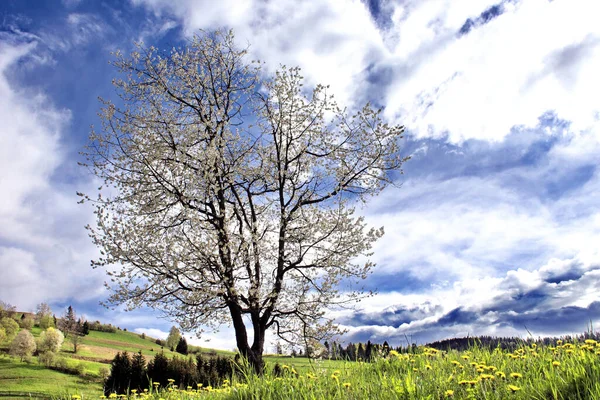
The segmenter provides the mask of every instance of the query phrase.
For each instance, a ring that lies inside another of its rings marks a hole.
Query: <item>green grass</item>
[[[600,399],[600,345],[592,342],[568,344],[556,347],[523,347],[512,353],[475,347],[463,352],[453,351],[447,353],[420,347],[418,353],[408,355],[392,353],[371,363],[325,362],[310,366],[301,359],[278,358],[284,370],[283,376],[274,376],[272,370],[261,377],[250,373],[241,381],[226,382],[223,387],[180,390],[173,386],[141,397],[156,400],[161,398],[166,400],[217,399],[223,400],[328,399],[372,399],[379,400],[396,399],[415,400],[470,399],[493,400],[595,400]],[[332,371],[333,366],[340,367]]]
[[[100,383],[88,380],[77,376],[65,374],[45,368],[36,362],[29,364],[7,356],[0,356],[0,392],[6,391],[17,392],[31,392],[44,393],[58,395],[80,393],[90,397],[97,398],[101,391],[101,387]]]

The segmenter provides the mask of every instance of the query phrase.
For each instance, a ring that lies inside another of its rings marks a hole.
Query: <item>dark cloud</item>
[[[391,326],[395,328],[413,321],[423,319],[441,311],[441,306],[427,302],[417,307],[392,307],[384,310],[378,313],[369,313],[361,311],[354,314],[350,317],[341,318],[339,322],[344,325],[357,327],[362,326]]]
[[[470,18],[467,19],[458,32],[458,36],[462,36],[468,34],[472,30],[478,27],[486,24],[495,18],[501,15],[504,11],[504,7],[503,3],[499,3],[490,7],[482,12],[478,17],[472,19]]]

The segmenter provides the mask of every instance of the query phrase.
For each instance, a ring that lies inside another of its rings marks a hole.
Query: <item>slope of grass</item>
[[[14,392],[31,392],[44,393],[58,395],[79,393],[96,398],[101,392],[101,386],[99,382],[72,375],[62,373],[48,369],[36,363],[29,364],[7,356],[0,356],[0,393],[9,391]]]

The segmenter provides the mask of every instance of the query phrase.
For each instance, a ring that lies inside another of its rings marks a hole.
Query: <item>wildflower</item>
[[[113,399],[117,398],[117,394],[116,393],[112,393],[109,395],[109,399]]]
[[[557,340],[556,344],[560,346],[561,345],[563,344],[563,340],[559,340],[561,339]]]
[[[558,367],[560,366],[560,362],[558,361],[553,361],[552,364],[554,367]]]
[[[351,383],[347,382],[345,382],[344,381],[343,386],[348,389],[349,388],[351,387]]]
[[[169,383],[173,383],[176,381],[174,379],[170,378],[168,380]]]
[[[517,386],[513,385],[508,385],[508,389],[513,393],[518,391],[522,389],[521,388]]]
[[[204,385],[202,383],[197,383],[197,388],[199,389]]]
[[[335,373],[331,375],[331,379],[336,380],[334,381],[339,382],[339,380],[338,375],[336,375]]]
[[[453,397],[454,393],[454,391],[452,390],[446,390],[445,393],[445,397],[450,398],[448,397]]]
[[[397,351],[393,350],[392,349],[389,353],[390,356],[394,356],[399,357],[400,355]]]
[[[426,366],[425,364],[425,369],[427,370],[431,370],[432,369],[431,365],[427,364]]]
[[[595,345],[597,342],[595,340],[591,339],[587,339],[586,341],[585,339],[585,343],[589,345]]]
[[[515,379],[522,378],[522,374],[514,372],[510,374],[511,377]]]
[[[335,375],[339,375],[342,373],[338,370],[336,370],[332,373]]]
[[[501,371],[497,371],[496,373],[496,377],[497,375],[500,378],[504,378],[502,379],[506,378],[506,377],[505,373]]]
[[[538,346],[534,343],[531,345],[532,349],[534,349]]]
[[[459,385],[463,386],[468,384],[470,382],[466,380],[462,380],[458,382],[459,384]]]
[[[154,382],[152,383],[155,388],[156,388],[161,384],[158,382]]]
[[[469,360],[469,356],[465,355],[464,355],[460,357],[464,360]]]
[[[75,394],[71,396],[71,399],[74,400],[80,400],[81,398],[81,396],[76,394]]]
[[[137,389],[131,389],[131,393],[133,393],[135,395],[137,393]]]
[[[456,366],[460,365],[460,362],[459,362],[455,360],[454,359],[451,363]]]

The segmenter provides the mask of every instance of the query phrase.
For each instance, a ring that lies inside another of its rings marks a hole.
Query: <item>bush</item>
[[[74,369],[79,376],[84,376],[85,374],[85,365],[81,362],[80,362],[75,365]]]
[[[34,321],[33,318],[29,317],[28,317],[21,319],[19,322],[19,326],[23,329],[30,330],[32,329],[34,325]]]
[[[54,367],[58,370],[65,372],[68,371],[68,363],[65,357],[59,357],[55,359]]]
[[[38,352],[46,352],[48,351],[56,353],[60,351],[62,345],[64,340],[64,336],[62,332],[54,328],[48,328],[46,331],[42,332],[38,340]]]
[[[39,362],[47,367],[51,367],[54,363],[55,358],[55,354],[51,351],[47,351],[42,353],[38,356]]]
[[[5,339],[5,340],[12,341],[16,335],[19,330],[19,326],[15,320],[11,318],[5,317],[0,320],[0,326],[4,328],[6,338]]]
[[[26,330],[21,330],[17,335],[12,342],[10,348],[10,354],[16,356],[20,357],[22,362],[26,357],[32,356],[31,355],[36,349],[36,344],[33,336],[30,331]]]
[[[106,367],[100,367],[99,372],[99,376],[104,384],[110,375],[110,370]]]

